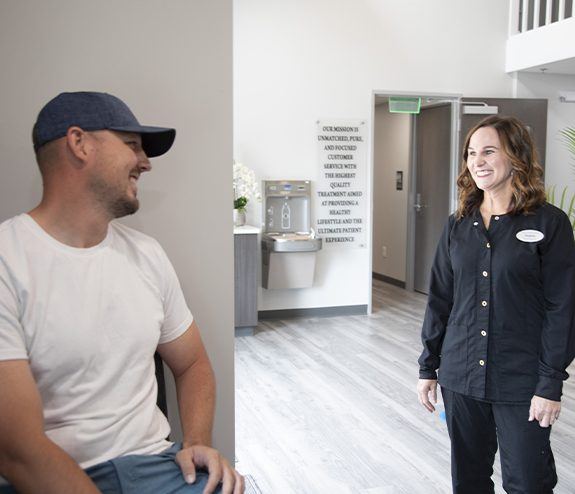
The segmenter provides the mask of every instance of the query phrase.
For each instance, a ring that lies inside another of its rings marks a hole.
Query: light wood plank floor
[[[421,347],[419,335],[426,297],[374,280],[374,310],[372,315],[328,318],[304,318],[260,323],[254,336],[236,338],[236,449],[238,471],[252,476],[263,494],[445,494],[450,492],[449,444],[445,423],[437,414],[429,414],[418,404],[415,389],[417,377],[417,360]],[[551,435],[560,479],[555,494],[572,494],[575,490],[575,380],[571,379],[565,384],[562,416]],[[494,482],[501,484],[497,458]],[[497,494],[505,492],[499,486]]]

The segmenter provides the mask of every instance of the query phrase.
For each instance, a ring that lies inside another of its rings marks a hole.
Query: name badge
[[[530,243],[535,242],[539,242],[544,238],[544,234],[537,230],[528,229],[520,231],[516,234],[516,238],[521,241]]]

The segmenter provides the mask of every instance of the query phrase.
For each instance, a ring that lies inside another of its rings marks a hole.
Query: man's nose
[[[138,167],[141,173],[142,172],[146,172],[151,170],[152,169],[152,165],[149,159],[143,150],[138,154]]]

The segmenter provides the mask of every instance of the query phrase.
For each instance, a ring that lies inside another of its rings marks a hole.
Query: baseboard
[[[255,331],[255,327],[235,327],[235,331],[234,333],[236,337],[247,336],[253,336]]]
[[[407,284],[403,281],[398,280],[394,278],[378,273],[374,272],[372,272],[372,277],[376,279],[387,283],[405,289],[406,285]]]
[[[367,315],[367,305],[353,305],[349,306],[341,306],[327,307],[307,308],[258,311],[258,319],[262,320],[277,319],[287,319],[301,317],[330,317],[339,316],[362,315]]]

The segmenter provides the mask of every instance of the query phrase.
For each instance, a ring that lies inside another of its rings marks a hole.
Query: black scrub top
[[[423,351],[419,359],[421,379],[438,379],[440,385],[455,392],[486,401],[502,403],[528,403],[534,394],[554,401],[560,401],[563,380],[569,378],[566,369],[575,355],[574,315],[575,311],[575,246],[573,230],[566,213],[550,204],[546,203],[530,214],[492,216],[488,231],[485,227],[479,210],[459,220],[452,214],[442,234],[432,268],[428,302],[422,330]]]

